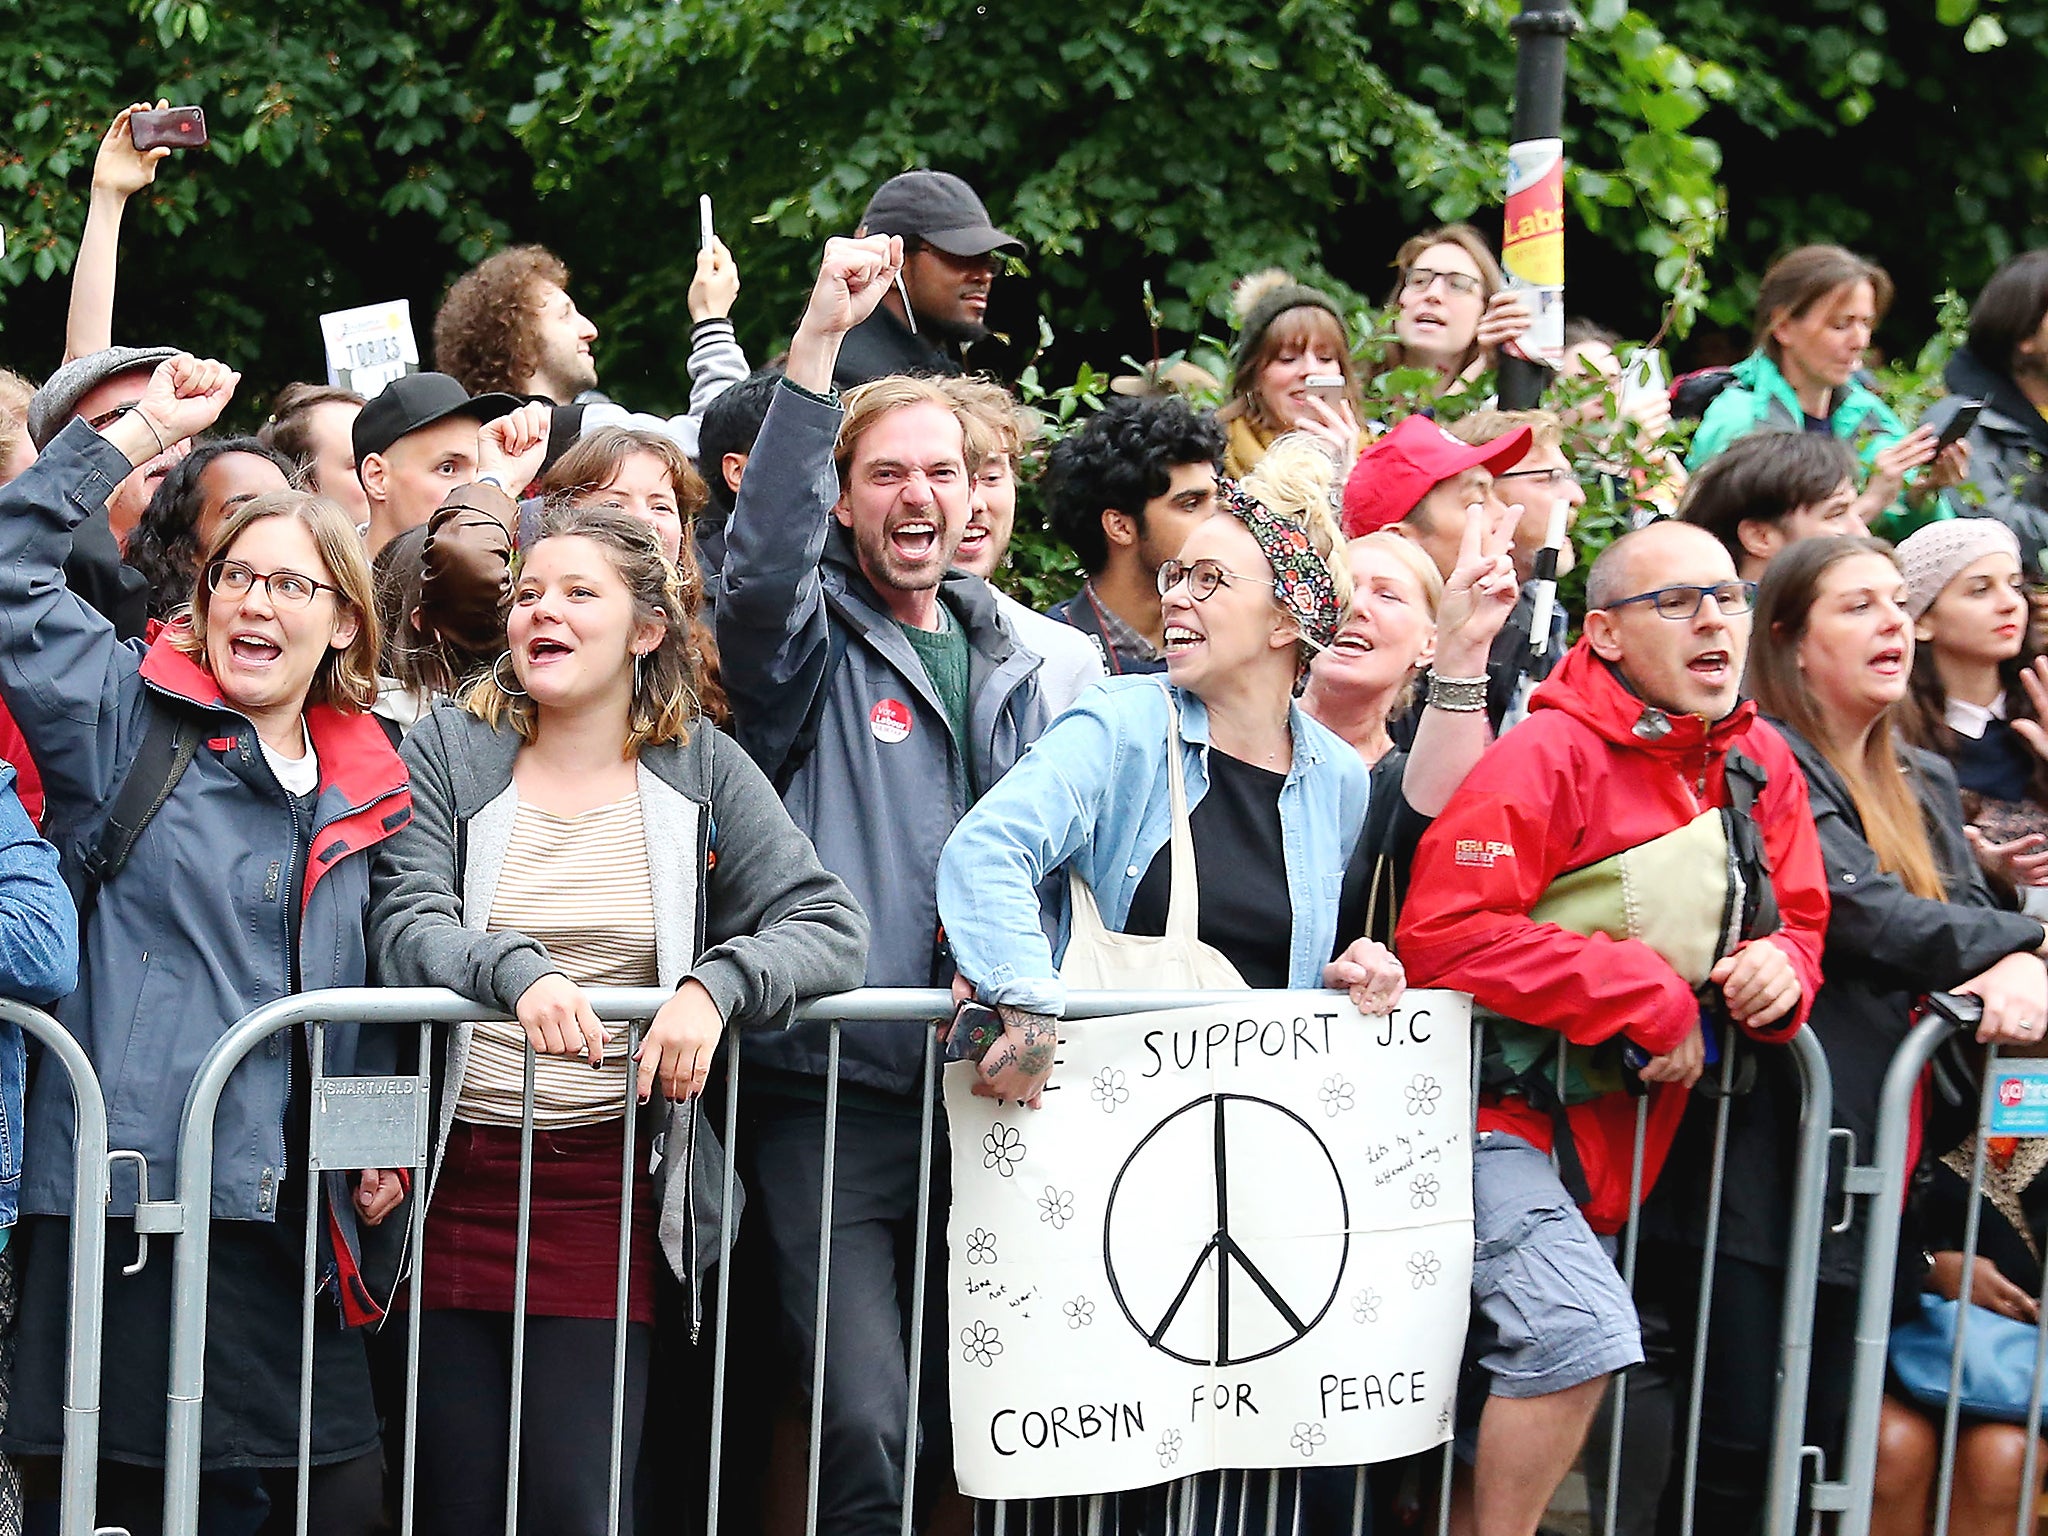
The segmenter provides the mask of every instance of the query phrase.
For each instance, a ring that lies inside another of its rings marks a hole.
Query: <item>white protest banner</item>
[[[329,383],[354,390],[370,399],[395,379],[420,370],[420,354],[410,318],[409,301],[400,299],[322,315],[319,319],[326,351]]]
[[[1041,1111],[971,1095],[972,1065],[950,1065],[945,1082],[953,1157],[948,1334],[956,1471],[962,1491],[976,1498],[1022,1498],[1128,1490],[1211,1469],[1353,1465],[1415,1453],[1448,1439],[1469,1305],[1471,1258],[1470,1000],[1460,993],[1410,992],[1392,1017],[1363,1017],[1341,993],[1266,993],[1192,1009],[1063,1024],[1059,1060]]]

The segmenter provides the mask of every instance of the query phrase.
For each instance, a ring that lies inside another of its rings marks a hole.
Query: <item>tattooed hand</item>
[[[1004,1034],[992,1045],[979,1064],[980,1081],[974,1085],[973,1092],[980,1096],[1016,1101],[1035,1109],[1041,1107],[1041,1093],[1052,1071],[1058,1040],[1058,1019],[1001,1005],[998,1010],[1004,1024]]]

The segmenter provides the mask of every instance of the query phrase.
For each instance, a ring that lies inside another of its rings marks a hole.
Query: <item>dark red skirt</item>
[[[529,1315],[611,1320],[616,1314],[623,1120],[533,1134],[532,1214],[525,1312]],[[520,1144],[519,1130],[455,1122],[450,1135],[425,1225],[422,1305],[428,1309],[458,1309],[510,1313],[514,1307]],[[629,1267],[629,1321],[654,1323],[654,1267],[658,1250],[654,1181],[648,1171],[651,1134],[644,1116],[633,1160],[634,1187]]]

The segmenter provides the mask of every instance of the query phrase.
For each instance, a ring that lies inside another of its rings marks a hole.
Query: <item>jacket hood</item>
[[[1742,700],[1730,715],[1711,723],[1696,715],[1673,716],[1643,701],[1626,685],[1615,668],[1594,653],[1583,637],[1532,696],[1530,710],[1553,709],[1571,716],[1614,745],[1658,755],[1684,756],[1723,751],[1746,731],[1757,716],[1754,701]]]
[[[347,711],[319,703],[305,709],[307,730],[320,764],[320,789],[336,788],[352,806],[359,807],[407,786],[407,774],[384,730],[369,713]],[[141,677],[156,691],[204,709],[221,711],[246,720],[239,709],[223,695],[215,677],[198,661],[177,648],[173,641],[189,631],[182,623],[158,627],[141,664]]]
[[[1944,367],[1944,381],[1951,394],[1980,399],[2039,447],[2048,449],[2048,423],[2008,374],[1990,366],[1964,345],[1958,348]]]

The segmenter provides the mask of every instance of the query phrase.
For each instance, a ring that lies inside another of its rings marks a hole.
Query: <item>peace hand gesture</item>
[[[1511,504],[1490,515],[1480,502],[1469,506],[1456,564],[1445,585],[1439,609],[1434,668],[1441,677],[1473,677],[1482,674],[1492,645],[1520,595],[1511,552],[1513,535],[1522,515],[1521,505]]]

